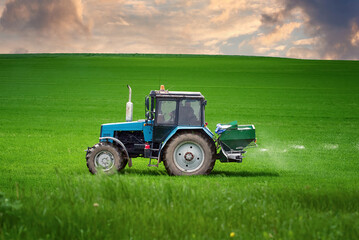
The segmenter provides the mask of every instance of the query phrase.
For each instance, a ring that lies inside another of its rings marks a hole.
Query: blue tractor
[[[103,124],[101,128],[99,142],[86,150],[86,158],[89,171],[94,174],[100,171],[111,173],[122,170],[127,164],[132,168],[132,159],[137,157],[148,158],[149,162],[148,166],[158,166],[162,161],[169,175],[205,175],[211,172],[217,159],[223,162],[242,162],[245,147],[256,146],[255,129],[253,125],[239,125],[235,122],[228,124],[217,124],[216,135],[209,130],[205,121],[205,107],[207,102],[200,92],[167,91],[162,84],[160,90],[153,90],[145,99],[145,120],[132,121],[133,106],[131,100],[131,89],[129,85],[129,101],[126,106],[126,122]]]

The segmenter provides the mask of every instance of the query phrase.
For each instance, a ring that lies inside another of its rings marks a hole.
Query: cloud
[[[317,38],[308,38],[304,39],[300,39],[293,42],[294,45],[314,45],[318,43],[319,39]]]
[[[292,22],[281,25],[277,25],[272,32],[271,32],[267,34],[263,34],[258,37],[254,38],[251,42],[252,45],[255,46],[261,45],[262,46],[270,47],[281,41],[286,40],[290,37],[293,31],[297,28],[301,27],[301,23],[297,22]]]
[[[21,47],[19,48],[14,49],[11,53],[18,54],[24,54],[30,52],[26,49]]]
[[[195,31],[199,34],[193,35],[193,39],[200,41],[206,41],[212,39],[219,41],[224,41],[230,38],[235,37],[242,35],[251,34],[258,30],[260,26],[260,21],[255,17],[247,16],[241,18],[241,21],[233,21],[231,25],[223,25],[216,27],[216,26],[204,24],[201,29]]]
[[[286,53],[286,57],[294,58],[307,59],[319,59],[321,58],[319,53],[315,50],[304,47],[291,47]]]
[[[17,33],[20,35],[36,35],[42,37],[65,38],[74,35],[87,35],[91,32],[89,26],[85,24],[82,18],[82,5],[80,0],[15,0],[7,2],[0,18],[0,23],[4,31],[13,33]]]
[[[359,0],[267,0],[170,0],[6,0],[0,0],[0,52],[15,52],[22,49],[31,52],[97,52],[120,53],[176,53],[227,54],[285,56],[298,58],[347,59],[359,59]]]
[[[257,0],[243,1],[233,5],[235,1],[175,1],[158,1],[154,0],[142,1],[114,1],[108,0],[105,4],[97,1],[89,0],[84,5],[85,15],[92,17],[94,23],[93,28],[93,34],[103,41],[97,45],[104,52],[111,51],[110,47],[121,52],[139,52],[145,50],[152,53],[197,53],[220,54],[220,46],[225,43],[228,39],[252,33],[258,30],[261,24],[259,18],[259,9],[264,6],[256,4]],[[230,5],[232,5],[230,13],[225,17],[221,17]],[[101,37],[96,33],[101,29]],[[246,5],[238,4],[248,2]]]
[[[345,0],[341,1],[333,0],[303,0],[299,1],[295,0],[282,0],[283,4],[283,8],[277,12],[269,15],[262,15],[262,19],[263,25],[273,23],[280,24],[293,18],[300,12],[303,20],[304,33],[312,39],[316,39],[311,44],[319,58],[330,59],[359,59],[359,54],[358,41],[359,35],[357,27],[359,24],[359,0]],[[292,48],[288,54],[291,56],[295,53],[306,56],[310,56],[309,52],[301,48]],[[300,53],[299,49],[305,52]],[[299,43],[294,42],[295,45]]]
[[[351,39],[351,41],[350,39],[352,45],[356,47],[358,46],[359,48],[359,28],[356,22],[353,22],[352,24]]]
[[[172,0],[87,0],[82,2],[78,0],[14,0],[7,2],[3,13],[0,19],[0,26],[4,27],[0,40],[10,46],[4,47],[0,46],[0,52],[9,49],[25,48],[32,52],[80,52],[116,52],[181,53],[220,54],[222,45],[233,46],[230,53],[238,53],[237,44],[226,45],[228,40],[255,33],[261,25],[260,14],[264,11],[269,13],[273,11],[272,3],[277,0],[264,1],[256,0],[230,0],[226,1],[214,0],[195,1],[189,0]]]
[[[168,1],[164,0],[155,0],[155,2],[157,5],[164,4]]]
[[[272,25],[273,24],[277,24],[279,23],[284,19],[283,12],[278,12],[271,14],[267,14],[265,13],[261,15],[261,22],[264,24],[268,24]]]
[[[242,11],[247,11],[252,9],[256,6],[254,1],[242,0],[228,0],[224,1],[220,0],[212,0],[209,5],[208,8],[213,15],[212,19],[211,17],[211,22],[216,23],[222,23],[228,21],[233,15],[237,15]]]
[[[280,45],[276,47],[275,46],[274,50],[279,51],[283,51],[286,47],[286,45]]]
[[[112,25],[119,25],[117,26],[121,25],[125,26],[129,26],[130,24],[121,17],[117,17],[119,18],[115,21],[109,22],[107,22],[107,24]]]

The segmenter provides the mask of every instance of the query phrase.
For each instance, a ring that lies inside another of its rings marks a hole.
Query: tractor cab
[[[153,142],[158,143],[163,142],[172,131],[179,126],[186,127],[203,127],[205,123],[205,109],[206,101],[203,95],[199,92],[190,92],[168,91],[164,90],[152,91],[146,98],[146,122],[151,122],[153,126]]]

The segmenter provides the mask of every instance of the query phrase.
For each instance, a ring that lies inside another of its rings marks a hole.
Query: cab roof
[[[159,90],[153,90],[150,92],[150,96],[158,98],[195,98],[204,99],[204,96],[199,92],[193,92],[177,91]]]

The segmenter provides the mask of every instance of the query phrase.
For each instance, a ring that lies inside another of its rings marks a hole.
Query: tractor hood
[[[114,133],[117,131],[140,131],[144,133],[144,137],[145,141],[152,141],[152,121],[145,122],[145,120],[137,120],[139,121],[127,122],[114,123],[102,124],[101,126],[101,130],[100,137],[114,137]]]

